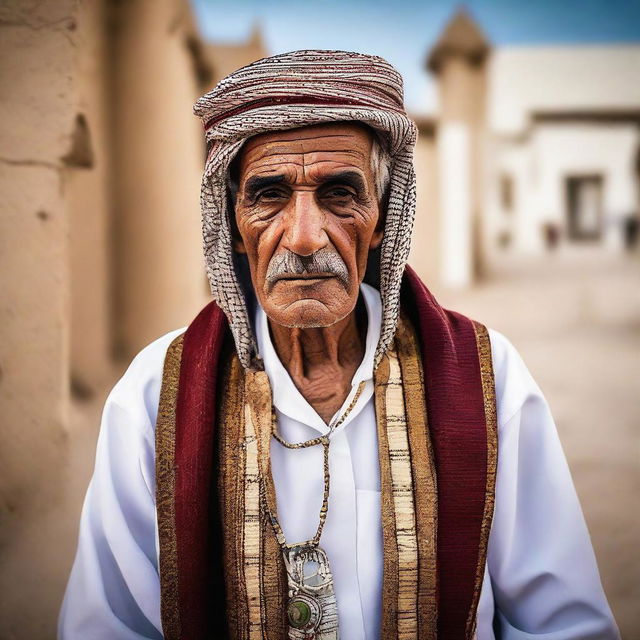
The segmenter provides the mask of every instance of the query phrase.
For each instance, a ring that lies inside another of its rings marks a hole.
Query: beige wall
[[[56,508],[61,499],[60,470],[65,468],[68,457],[66,430],[69,406],[68,378],[69,360],[69,210],[65,196],[65,157],[69,153],[78,99],[75,66],[76,2],[61,0],[55,3],[5,1],[0,8],[0,137],[0,297],[0,393],[2,442],[0,448],[1,539],[0,614],[3,638],[51,638],[51,616],[59,604],[59,591],[42,587],[52,578],[45,569],[52,542],[38,531],[37,521]],[[30,617],[24,603],[36,598],[39,610],[47,613]],[[27,550],[22,543],[27,538],[33,543]]]

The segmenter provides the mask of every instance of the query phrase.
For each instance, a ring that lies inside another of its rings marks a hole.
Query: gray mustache
[[[308,256],[302,256],[290,251],[274,256],[270,261],[267,271],[266,278],[268,289],[272,288],[276,282],[284,276],[317,273],[330,273],[336,276],[347,289],[350,283],[348,268],[337,252],[327,249],[321,249]]]

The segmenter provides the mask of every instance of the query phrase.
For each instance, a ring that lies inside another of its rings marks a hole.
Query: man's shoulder
[[[507,422],[520,410],[527,400],[533,396],[542,396],[540,389],[531,374],[518,350],[506,336],[497,330],[488,328],[491,345],[493,367],[495,383],[497,411],[499,425],[503,425]]]
[[[185,327],[166,333],[143,348],[133,359],[125,372],[113,388],[109,396],[109,400],[122,406],[143,405],[152,422],[155,422],[162,378],[165,356],[170,345],[176,338],[185,332]]]
[[[132,378],[140,376],[159,375],[161,376],[165,357],[168,348],[175,339],[186,331],[186,326],[164,334],[141,349],[138,353],[132,360],[123,377],[123,378]]]

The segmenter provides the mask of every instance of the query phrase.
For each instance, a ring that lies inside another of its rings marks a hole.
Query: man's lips
[[[311,280],[315,280],[328,279],[338,277],[334,274],[324,273],[305,273],[301,274],[290,274],[282,275],[278,278],[276,282],[283,281],[281,280],[290,281]]]

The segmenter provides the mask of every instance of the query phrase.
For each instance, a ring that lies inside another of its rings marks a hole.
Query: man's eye
[[[353,197],[353,193],[349,189],[342,187],[334,187],[330,189],[324,194],[328,197],[337,198],[348,198]]]
[[[263,200],[273,200],[278,199],[284,197],[284,193],[280,190],[276,189],[267,189],[258,193],[257,198]]]

